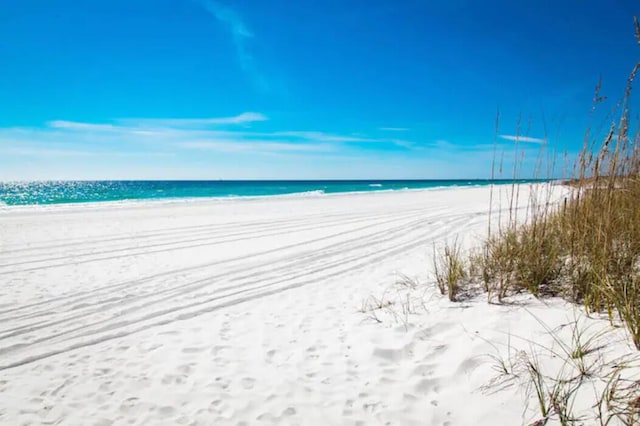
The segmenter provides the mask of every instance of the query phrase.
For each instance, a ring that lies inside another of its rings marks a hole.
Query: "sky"
[[[640,57],[640,48],[634,38],[633,15],[640,15],[638,0],[444,0],[1,0],[0,9],[0,180],[93,179],[399,179],[486,178],[493,174],[511,178],[515,161],[519,178],[563,174],[570,158],[581,149],[587,126],[595,136],[607,131],[631,70]],[[607,99],[590,113],[598,80]],[[539,160],[552,157],[557,159],[553,170]]]

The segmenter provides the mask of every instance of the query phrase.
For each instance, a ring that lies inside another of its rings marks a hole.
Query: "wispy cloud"
[[[178,119],[134,119],[118,120],[119,123],[130,125],[136,125],[140,127],[149,126],[157,127],[180,128],[232,125],[247,125],[253,123],[267,121],[268,119],[264,114],[252,112],[246,112],[236,116],[217,118],[198,118],[194,119],[190,118]]]
[[[232,153],[243,152],[277,154],[300,153],[323,155],[327,153],[346,155],[358,152],[373,152],[377,150],[412,149],[414,142],[388,138],[373,138],[360,134],[341,134],[318,131],[263,131],[258,124],[267,120],[266,115],[255,112],[246,112],[235,116],[216,118],[151,119],[147,118],[114,120],[110,122],[92,123],[64,120],[49,121],[44,127],[20,128],[0,128],[0,151],[13,156],[68,156],[114,155],[118,152],[138,152],[142,148],[150,152],[177,154],[195,150],[211,152]]]
[[[72,149],[56,149],[34,148],[27,148],[13,147],[0,147],[0,154],[17,156],[38,157],[85,157],[98,155],[98,154],[90,151],[83,151]]]
[[[55,158],[78,157],[162,157],[172,156],[172,153],[154,152],[134,152],[98,151],[82,150],[71,147],[49,148],[44,148],[41,146],[25,147],[0,145],[0,154],[9,156],[26,157]]]
[[[373,139],[356,136],[344,135],[338,135],[315,131],[281,131],[273,133],[276,136],[292,137],[315,141],[332,142],[367,142],[376,141]]]
[[[116,129],[113,124],[106,124],[86,123],[69,121],[61,120],[47,122],[47,126],[58,129],[81,130],[93,130],[112,131]]]
[[[125,127],[130,127],[132,132],[142,135],[158,135],[153,129],[165,129],[202,128],[231,125],[246,125],[257,122],[267,121],[268,119],[264,114],[252,112],[246,112],[236,116],[216,118],[154,119],[122,119],[114,121],[117,124],[89,123],[61,120],[50,121],[46,124],[51,128],[64,130],[77,131],[114,132],[120,131]]]
[[[414,149],[417,145],[415,142],[397,139],[392,139],[390,140],[394,145],[407,149]]]
[[[444,140],[422,141],[370,136],[365,133],[335,133],[319,131],[288,130],[272,131],[263,114],[245,113],[230,117],[195,119],[125,119],[99,123],[89,123],[67,120],[52,121],[40,127],[26,127],[0,128],[0,179],[77,178],[293,178],[418,177],[482,177],[489,169],[496,152],[514,150],[515,144],[505,141],[501,144],[454,143]],[[523,147],[529,158],[536,158],[537,146]],[[372,135],[380,131],[374,127]]]
[[[151,153],[157,152],[175,154],[196,150],[226,153],[246,152],[275,154],[300,153],[323,155],[331,152],[338,155],[348,155],[356,153],[397,152],[426,152],[443,153],[480,152],[513,149],[513,144],[494,145],[456,144],[443,140],[427,143],[403,138],[383,137],[371,137],[361,133],[332,133],[320,131],[291,130],[265,131],[260,124],[268,119],[265,115],[257,112],[246,112],[235,116],[206,118],[154,119],[145,118],[135,119],[119,119],[111,122],[93,123],[59,120],[49,122],[42,128],[0,128],[0,149],[8,155],[19,156],[43,154],[57,157],[66,156],[113,155],[117,152],[139,152],[141,148]],[[543,139],[520,137],[521,142],[544,143]],[[516,136],[500,135],[504,140],[514,141]]]
[[[238,60],[242,68],[259,90],[268,90],[269,88],[264,76],[256,69],[254,58],[248,46],[249,41],[255,36],[244,22],[238,13],[233,9],[215,0],[200,0],[205,9],[209,12],[222,24],[228,29],[232,36],[235,47]]]
[[[440,139],[441,140],[437,140],[431,144],[429,144],[433,147],[440,149],[452,151],[451,150],[459,149],[458,145],[453,144],[446,140]]]
[[[542,144],[546,144],[546,139],[526,136],[510,135],[499,135],[500,138],[511,141]]]
[[[335,151],[335,147],[327,144],[307,144],[265,141],[253,141],[249,142],[240,140],[224,140],[220,141],[200,140],[178,143],[177,146],[185,148],[223,152],[250,152],[254,153],[258,152],[267,153],[296,152],[330,152]]]
[[[382,131],[397,132],[405,132],[410,130],[409,128],[399,127],[382,127],[378,129]]]

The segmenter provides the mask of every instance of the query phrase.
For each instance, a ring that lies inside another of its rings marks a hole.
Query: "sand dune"
[[[0,213],[0,418],[2,424],[431,424],[435,425],[518,424],[523,422],[522,397],[516,393],[488,395],[480,390],[493,373],[482,357],[493,349],[487,341],[504,342],[510,329],[530,331],[528,338],[543,332],[535,318],[512,306],[491,306],[480,300],[457,306],[439,297],[428,283],[432,245],[457,236],[468,246],[487,231],[489,188],[477,188],[216,201],[84,205],[38,208],[3,209]],[[422,303],[428,313],[379,324],[360,311],[366,298],[389,291],[400,273],[413,277],[424,284]],[[528,310],[540,313],[552,325],[565,321],[571,310],[561,301],[548,306],[531,300]]]

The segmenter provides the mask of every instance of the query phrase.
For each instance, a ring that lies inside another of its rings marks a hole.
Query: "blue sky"
[[[640,56],[633,34],[633,14],[640,14],[640,4],[635,0],[522,0],[450,1],[398,0],[2,0],[0,9],[0,180],[57,179],[257,179],[386,178],[481,178],[490,176],[495,143],[504,155],[504,169],[511,169],[515,135],[520,134],[519,146],[524,153],[523,176],[531,174],[540,150],[575,153],[580,149],[588,122],[597,131],[606,131],[612,118],[606,115],[621,96],[628,73]],[[610,98],[590,122],[588,118],[597,79],[603,79],[603,93]],[[500,110],[499,131],[495,131],[496,111]]]

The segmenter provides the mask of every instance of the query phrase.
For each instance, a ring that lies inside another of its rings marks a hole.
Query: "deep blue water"
[[[52,204],[131,200],[170,199],[216,197],[248,197],[293,194],[308,194],[380,191],[462,186],[480,186],[492,184],[490,180],[333,180],[329,181],[52,181],[30,182],[0,182],[0,204],[13,205]],[[512,183],[513,180],[494,180],[493,183]],[[535,182],[532,180],[519,180],[520,183]]]

